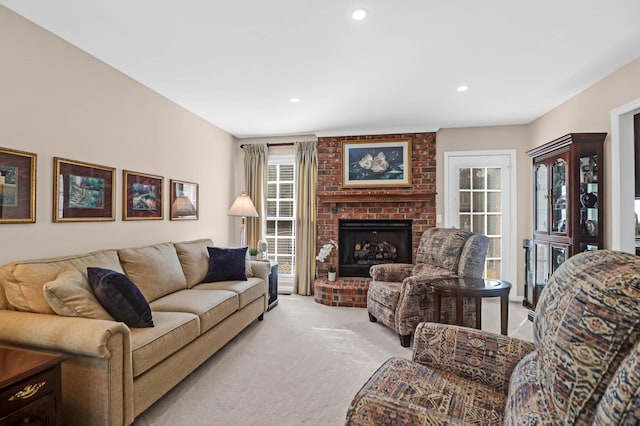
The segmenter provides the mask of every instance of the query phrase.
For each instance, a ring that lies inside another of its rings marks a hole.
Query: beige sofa
[[[144,247],[101,251],[73,256],[11,263],[0,268],[0,343],[60,353],[68,356],[62,367],[64,423],[68,425],[127,425],[252,322],[262,318],[267,309],[269,264],[265,262],[251,262],[252,275],[245,281],[228,281],[202,283],[209,266],[208,246],[213,246],[213,241],[205,239],[179,243],[164,243]],[[129,329],[124,323],[106,319],[96,319],[108,314],[94,298],[87,280],[86,267],[100,267],[124,273],[135,283],[151,307],[154,327]],[[54,311],[50,304],[51,294],[44,295],[43,288],[48,289],[73,275],[83,277],[75,283],[65,283],[55,296],[65,298],[66,304]],[[58,315],[62,309],[67,316]]]

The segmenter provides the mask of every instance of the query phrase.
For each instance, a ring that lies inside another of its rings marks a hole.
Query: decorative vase
[[[336,272],[328,272],[328,281],[333,282],[336,280]]]

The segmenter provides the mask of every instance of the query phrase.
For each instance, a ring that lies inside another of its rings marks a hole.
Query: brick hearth
[[[335,282],[331,282],[326,279],[321,277],[316,279],[314,283],[314,300],[319,303],[331,306],[339,306],[367,308],[367,292],[370,279],[357,277],[351,278],[338,278]]]
[[[343,219],[413,219],[412,242],[412,250],[413,262],[420,237],[425,230],[435,226],[436,150],[436,133],[413,133],[405,134],[334,137],[318,137],[318,161],[317,251],[331,239],[338,241],[338,220]],[[368,141],[398,139],[410,138],[412,146],[412,176],[411,187],[397,188],[369,188],[363,189],[351,188],[345,189],[341,188],[342,170],[342,141],[364,140]],[[314,297],[317,302],[333,306],[343,306],[366,307],[366,294],[370,280],[365,278],[339,277],[334,283],[326,280],[328,265],[338,266],[338,257],[335,249],[325,262],[318,263],[318,277],[314,284]]]

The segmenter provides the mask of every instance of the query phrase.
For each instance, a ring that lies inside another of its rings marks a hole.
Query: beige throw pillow
[[[70,268],[64,270],[59,273],[55,280],[45,283],[43,287],[43,294],[53,311],[62,316],[91,318],[96,319],[115,320],[102,306],[95,296],[86,278],[80,271]]]

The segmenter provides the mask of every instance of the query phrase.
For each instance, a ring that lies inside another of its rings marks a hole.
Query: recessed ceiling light
[[[467,86],[462,85],[464,86],[459,86],[457,89],[458,92],[463,92],[468,90],[470,88]]]
[[[353,19],[359,21],[365,19],[368,13],[367,10],[363,9],[357,9],[353,11],[352,16]]]
[[[302,100],[301,99],[297,97],[293,97],[288,100],[292,103],[298,103]]]

